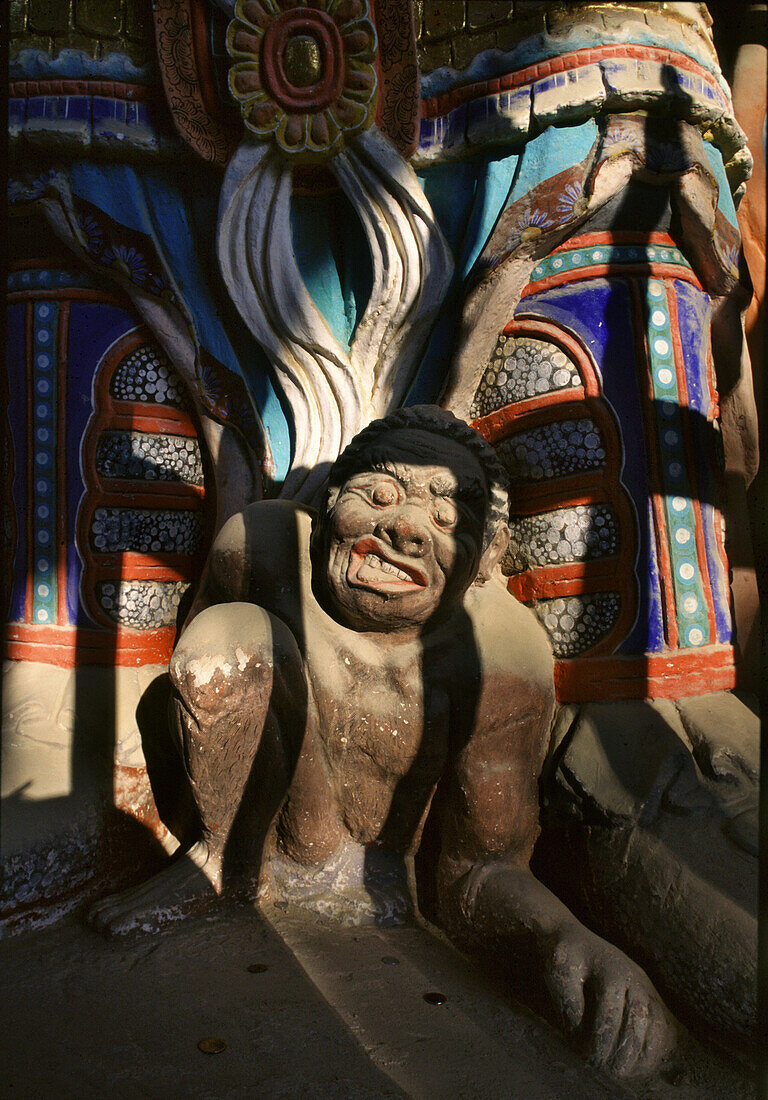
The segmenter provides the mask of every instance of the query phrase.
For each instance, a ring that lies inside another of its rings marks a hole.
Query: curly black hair
[[[484,547],[489,545],[499,526],[507,522],[509,513],[508,476],[500,463],[494,450],[476,430],[450,412],[433,405],[417,405],[396,410],[370,423],[355,436],[336,460],[329,471],[324,500],[324,507],[326,511],[338,491],[353,474],[361,472],[360,457],[378,439],[397,429],[417,429],[433,433],[443,438],[447,437],[465,448],[477,459],[485,476],[488,492],[488,504],[484,526]]]

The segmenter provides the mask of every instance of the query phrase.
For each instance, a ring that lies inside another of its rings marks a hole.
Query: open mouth
[[[426,576],[416,567],[405,561],[395,559],[374,539],[363,539],[355,545],[351,552],[347,574],[347,582],[352,585],[366,588],[385,594],[401,594],[426,588],[428,584]]]

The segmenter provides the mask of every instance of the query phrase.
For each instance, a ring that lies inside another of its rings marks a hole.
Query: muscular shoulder
[[[244,600],[272,610],[280,606],[289,594],[297,596],[300,590],[299,577],[309,571],[309,543],[313,513],[303,506],[291,501],[259,501],[229,519],[219,533],[210,552],[207,570],[207,585],[213,598],[218,602]]]
[[[533,613],[514,599],[502,583],[493,580],[484,586],[471,589],[464,603],[472,628],[468,638],[469,652],[464,654],[465,677],[460,685],[460,700],[464,705],[464,720],[468,723],[454,743],[449,832],[445,852],[452,858],[513,857],[527,864],[538,830],[538,778],[548,741],[554,706],[553,658],[546,634]],[[477,676],[470,676],[471,667],[476,661]]]
[[[523,605],[512,596],[501,579],[493,578],[488,584],[471,588],[465,599],[465,606],[471,621],[475,644],[484,667],[493,669],[497,676],[507,675],[515,679],[522,678],[540,686],[547,696],[553,691],[553,656],[547,635],[533,611]]]
[[[484,586],[471,589],[465,605],[472,625],[472,641],[479,673],[472,734],[462,754],[462,769],[484,768],[495,763],[508,767],[523,766],[537,771],[546,748],[555,702],[553,656],[547,636],[534,613],[511,596],[502,582],[493,580]]]

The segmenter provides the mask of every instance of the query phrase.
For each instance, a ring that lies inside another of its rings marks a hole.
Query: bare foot
[[[104,934],[124,934],[138,929],[150,931],[166,921],[183,916],[191,903],[197,900],[216,896],[220,893],[221,858],[212,854],[205,841],[199,841],[185,853],[176,857],[170,865],[144,883],[97,902],[88,913],[87,921]]]

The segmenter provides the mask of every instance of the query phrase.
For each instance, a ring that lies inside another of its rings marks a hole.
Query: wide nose
[[[374,533],[379,537],[383,537],[396,549],[411,556],[421,557],[426,553],[431,543],[431,537],[427,523],[427,519],[421,507],[406,504],[391,509],[378,523]]]

